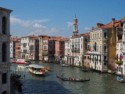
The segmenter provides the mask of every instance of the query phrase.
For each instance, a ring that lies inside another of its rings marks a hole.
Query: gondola
[[[67,81],[78,82],[83,82],[90,81],[90,79],[81,79],[72,77],[66,78],[62,77],[58,75],[55,76],[63,81]]]
[[[85,72],[89,72],[91,70],[82,68],[81,70]]]

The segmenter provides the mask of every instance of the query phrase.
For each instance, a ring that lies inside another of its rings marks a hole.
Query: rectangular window
[[[23,43],[23,47],[26,47],[27,43]]]
[[[23,53],[27,53],[27,50],[23,50]]]
[[[30,47],[30,50],[34,50],[32,49],[34,48],[32,44]]]
[[[3,73],[2,76],[2,84],[6,84],[7,82],[7,73]]]

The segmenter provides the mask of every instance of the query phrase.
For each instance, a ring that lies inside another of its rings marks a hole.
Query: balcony
[[[123,61],[117,61],[116,64],[121,65],[123,64]]]

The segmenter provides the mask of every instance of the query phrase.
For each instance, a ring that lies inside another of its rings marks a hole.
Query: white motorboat
[[[27,65],[29,66],[27,67],[29,72],[33,74],[40,75],[44,75],[47,71],[46,72],[45,67],[42,66],[37,64],[29,64],[31,65]]]

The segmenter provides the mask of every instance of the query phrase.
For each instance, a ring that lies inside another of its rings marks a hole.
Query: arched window
[[[6,43],[3,43],[2,46],[2,62],[6,62],[6,56],[7,54],[6,55],[7,51],[6,52],[7,48]]]
[[[3,17],[2,20],[2,33],[5,34],[6,34],[6,17]]]

